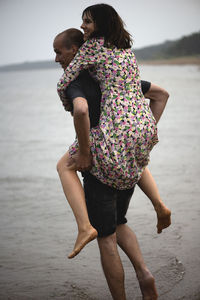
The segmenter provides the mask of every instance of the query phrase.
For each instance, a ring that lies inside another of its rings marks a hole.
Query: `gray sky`
[[[103,2],[111,5],[115,8],[126,24],[128,30],[134,38],[134,47],[138,48],[149,45],[161,43],[166,40],[173,40],[200,30],[200,0],[108,0],[102,1],[86,0],[0,0],[0,38],[1,42],[0,59],[0,65],[29,61],[54,59],[54,55],[52,45],[53,40],[56,34],[70,27],[74,27],[79,28],[81,24],[81,14],[83,9],[90,5]]]

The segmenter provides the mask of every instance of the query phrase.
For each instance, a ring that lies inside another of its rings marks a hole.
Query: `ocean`
[[[70,114],[64,111],[56,91],[56,84],[63,70],[55,69],[52,70],[23,71],[17,72],[8,72],[0,73],[0,112],[1,126],[0,130],[1,154],[0,161],[1,165],[0,178],[34,178],[40,176],[44,178],[58,178],[55,169],[56,163],[58,159],[67,149],[70,144],[74,139],[74,132],[72,119]],[[165,111],[159,125],[160,147],[162,143],[167,143],[169,148],[178,140],[183,133],[187,135],[188,142],[197,128],[199,108],[200,76],[200,72],[199,67],[187,65],[189,66],[141,66],[141,78],[150,81],[163,87],[171,94]],[[166,148],[159,151],[162,158]],[[174,136],[174,141],[170,141]]]

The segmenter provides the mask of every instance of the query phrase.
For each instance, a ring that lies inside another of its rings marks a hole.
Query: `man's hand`
[[[81,172],[90,170],[92,166],[92,156],[90,152],[86,153],[81,153],[78,149],[78,152],[74,155],[73,155],[71,159],[68,163],[69,168],[72,164],[74,166],[72,167]]]

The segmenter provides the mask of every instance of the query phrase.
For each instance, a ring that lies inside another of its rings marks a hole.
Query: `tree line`
[[[167,41],[161,44],[153,46],[146,47],[139,49],[137,49],[134,51],[136,55],[137,59],[142,60],[163,59],[179,57],[184,56],[199,56],[200,54],[200,31],[187,36],[185,36],[175,41]]]

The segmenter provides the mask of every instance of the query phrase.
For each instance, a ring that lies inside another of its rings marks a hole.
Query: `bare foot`
[[[70,259],[74,257],[82,250],[85,245],[96,238],[98,234],[96,230],[96,229],[91,226],[90,229],[89,229],[86,231],[79,232],[77,238],[73,251],[69,254],[68,258]]]
[[[157,215],[157,232],[158,234],[162,232],[162,230],[170,226],[171,224],[171,211],[162,203],[160,203],[160,205],[156,207],[155,208]]]
[[[138,277],[137,275],[141,291],[143,296],[143,300],[157,300],[158,298],[158,294],[155,285],[155,280],[154,278],[148,269],[145,269]]]

